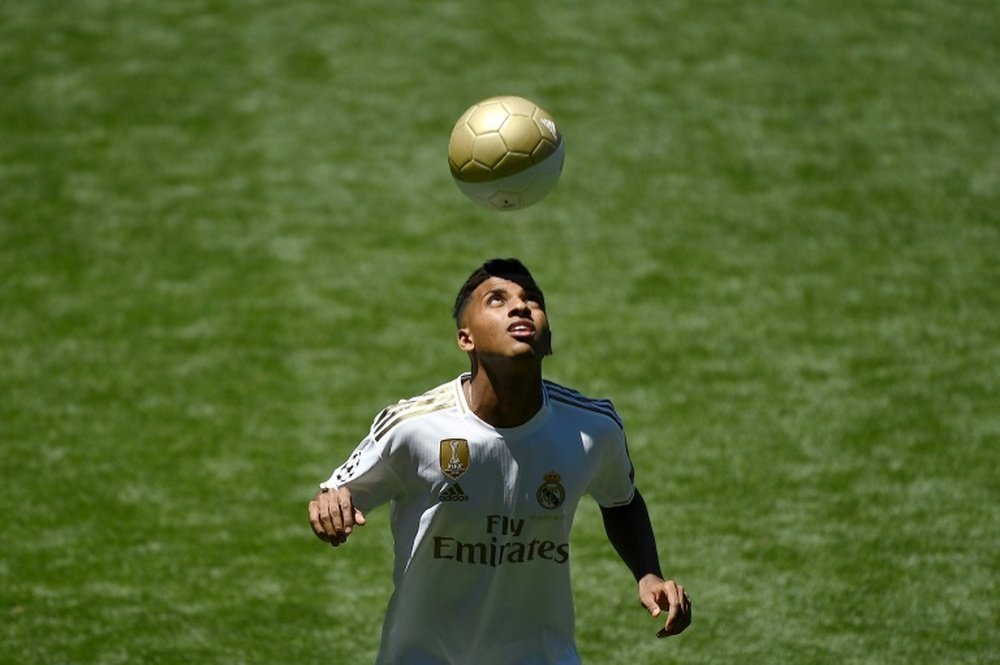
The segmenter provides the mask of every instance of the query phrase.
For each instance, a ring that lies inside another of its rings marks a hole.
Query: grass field
[[[572,544],[580,649],[587,663],[997,663],[1000,651],[1000,5],[988,1],[532,3],[242,1],[11,0],[0,12],[0,663],[370,663],[390,585],[388,510],[377,511],[350,545],[334,552],[313,538],[304,509],[317,484],[352,449],[382,405],[445,381],[465,368],[448,315],[454,292],[471,269],[490,256],[521,256],[546,290],[557,346],[547,376],[615,402],[626,421],[640,485],[651,507],[665,567],[694,597],[695,623],[682,637],[659,642],[589,503],[579,513]],[[500,92],[534,97],[557,117],[568,142],[560,186],[539,206],[502,216],[462,199],[449,176],[444,149],[453,121],[470,103]]]

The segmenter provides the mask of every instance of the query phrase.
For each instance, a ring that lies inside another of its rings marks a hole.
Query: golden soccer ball
[[[476,103],[464,112],[453,127],[448,146],[448,157],[451,173],[459,189],[474,202],[492,209],[506,211],[527,207],[541,200],[554,188],[561,174],[564,158],[564,141],[552,116],[534,102],[518,96],[496,96]]]

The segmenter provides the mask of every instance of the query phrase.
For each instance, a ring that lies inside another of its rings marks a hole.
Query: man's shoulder
[[[402,399],[395,403],[384,408],[376,417],[372,426],[372,435],[376,442],[403,423],[418,418],[457,407],[459,402],[453,380],[437,386],[418,395]]]
[[[608,419],[619,429],[623,429],[623,422],[610,399],[589,397],[576,390],[549,380],[543,380],[549,400],[552,404],[578,414],[587,414]]]

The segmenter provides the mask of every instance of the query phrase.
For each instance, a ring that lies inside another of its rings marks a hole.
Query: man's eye
[[[489,304],[501,304],[505,301],[502,296],[494,294],[488,297],[487,302]]]

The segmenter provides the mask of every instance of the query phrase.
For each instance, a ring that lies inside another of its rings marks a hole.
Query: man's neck
[[[541,408],[544,401],[540,365],[529,369],[498,371],[487,371],[482,366],[473,371],[471,380],[464,383],[465,396],[471,410],[483,421],[495,427],[502,428],[516,427],[529,421]]]

